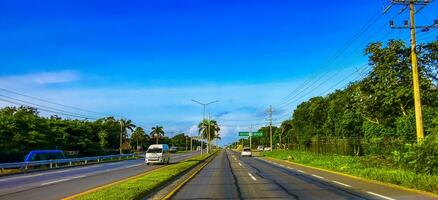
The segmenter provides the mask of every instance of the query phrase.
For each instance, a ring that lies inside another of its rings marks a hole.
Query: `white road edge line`
[[[242,167],[242,164],[239,162],[238,164]]]
[[[247,174],[255,181],[258,180],[250,173]]]
[[[349,185],[341,182],[335,181],[331,181],[337,184],[342,185],[348,187],[352,187]]]
[[[304,171],[297,169],[298,172],[305,173]]]
[[[326,179],[324,177],[312,174],[311,175],[311,176],[321,179]]]
[[[381,198],[389,200],[395,200],[395,199],[382,195],[372,192],[366,192],[368,193]]]

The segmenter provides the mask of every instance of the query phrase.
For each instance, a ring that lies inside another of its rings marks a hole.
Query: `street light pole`
[[[203,116],[202,123],[204,123],[205,119],[206,106],[211,104],[219,102],[219,100],[212,101],[208,103],[203,103],[199,101],[192,99],[192,101],[199,104],[203,106]],[[201,156],[202,154],[202,144],[201,146]],[[209,141],[208,142],[207,140],[207,145],[208,145],[209,145]],[[208,140],[210,140],[209,139],[209,134],[207,139]],[[208,148],[207,150],[209,150],[209,148],[211,147],[207,146]],[[208,131],[209,133],[209,130]]]

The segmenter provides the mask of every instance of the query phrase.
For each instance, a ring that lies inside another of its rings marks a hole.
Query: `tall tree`
[[[128,130],[130,130],[132,132],[136,126],[136,125],[133,124],[131,120],[128,120],[123,118],[119,120],[120,126],[120,143],[119,150],[121,155],[122,153],[122,147],[124,140],[126,140],[128,137]]]
[[[211,142],[212,140],[221,138],[219,136],[220,128],[216,120],[214,120],[204,119],[203,121],[198,124],[198,131],[202,138],[207,139],[208,143],[208,146],[207,151],[210,152]]]
[[[152,132],[150,132],[151,137],[157,138],[156,139],[156,143],[157,145],[160,137],[164,137],[165,133],[162,126],[158,126],[158,125],[156,126],[151,128],[152,130]]]

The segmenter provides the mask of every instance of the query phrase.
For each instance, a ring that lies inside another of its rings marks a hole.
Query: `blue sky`
[[[221,100],[208,110],[222,125],[223,145],[236,139],[236,131],[248,129],[247,125],[264,123],[265,109],[273,103],[277,119],[287,115],[300,102],[316,95],[323,95],[336,88],[343,88],[349,81],[359,79],[360,73],[355,72],[368,62],[362,54],[366,42],[392,38],[408,39],[408,31],[390,30],[387,25],[393,15],[397,24],[408,17],[406,12],[396,16],[401,7],[395,7],[378,19],[345,50],[345,44],[389,3],[383,0],[353,1],[264,1],[260,0],[220,1],[193,0],[177,1],[169,0],[155,1],[11,1],[0,1],[0,87],[53,101],[86,109],[130,118],[147,129],[156,124],[162,125],[170,132],[195,132],[193,126],[201,119],[202,108],[190,101],[195,98],[201,101]],[[327,80],[320,87],[310,88],[285,106],[276,107],[288,93],[308,80],[315,80],[320,76]],[[417,16],[418,23],[430,24],[438,12],[437,3],[432,3]],[[420,42],[436,38],[437,31],[419,34]],[[344,49],[341,55],[332,59],[339,49]],[[70,111],[89,115],[93,115],[76,109]]]

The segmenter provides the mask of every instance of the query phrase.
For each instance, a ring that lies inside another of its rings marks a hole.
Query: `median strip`
[[[195,156],[186,160],[173,164],[157,168],[135,176],[112,183],[65,198],[63,199],[140,199],[147,195],[155,189],[161,186],[176,176],[184,172],[210,156],[209,154],[205,154],[201,156]]]

